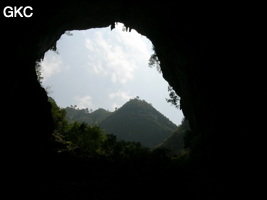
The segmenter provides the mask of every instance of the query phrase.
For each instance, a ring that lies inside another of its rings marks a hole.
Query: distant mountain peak
[[[90,125],[97,125],[112,113],[102,108],[100,108],[94,111],[90,111],[87,109],[77,109],[73,107],[67,107],[65,108],[66,112],[66,117],[68,121],[72,122],[76,121],[80,122],[84,122]]]
[[[116,135],[118,139],[140,142],[145,146],[153,148],[155,146],[160,143],[169,136],[172,132],[176,130],[177,126],[153,107],[152,105],[148,103],[144,100],[136,99],[136,98],[130,100],[126,103],[120,108],[105,119],[100,123],[100,127],[109,133]]]
[[[75,121],[84,122],[88,124],[95,125],[99,125],[106,133],[110,133],[116,135],[119,140],[122,140],[139,142],[143,145],[152,148],[161,143],[174,132],[177,128],[177,126],[162,114],[158,111],[150,104],[144,100],[138,98],[134,98],[125,103],[124,105],[113,112],[110,112],[102,108],[100,108],[92,112],[88,111],[88,109],[77,109],[73,107],[69,107],[65,108],[67,115],[66,115],[68,120],[73,122]]]

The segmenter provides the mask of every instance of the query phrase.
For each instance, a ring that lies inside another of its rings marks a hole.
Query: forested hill
[[[94,111],[87,109],[79,109],[75,106],[65,107],[66,115],[66,117],[69,122],[76,122],[74,121],[80,122],[84,122],[90,125],[99,125],[101,121],[102,121],[112,113],[104,109],[100,108]]]
[[[139,142],[144,146],[152,148],[161,143],[168,137],[177,129],[176,125],[158,111],[151,105],[145,101],[136,98],[132,99],[126,103],[120,108],[113,112],[110,112],[103,109],[99,109],[93,112],[87,109],[79,109],[73,106],[65,108],[67,120],[71,122],[77,121],[80,122],[84,122],[90,125],[98,125],[107,133],[113,134],[117,136],[118,140],[122,140]]]
[[[191,146],[189,144],[190,138],[188,138],[192,135],[190,135],[191,131],[189,124],[189,121],[184,118],[182,122],[178,127],[176,131],[175,131],[159,145],[156,147],[162,147],[166,148],[170,150],[174,153],[176,154],[181,153],[184,151],[187,146]]]
[[[165,139],[174,131],[177,129],[177,126],[168,119],[154,108],[150,104],[143,100],[136,99],[132,99],[129,101],[120,108],[106,118],[100,123],[100,127],[106,132],[116,135],[118,139],[129,141],[141,142],[142,145],[152,148],[161,143]]]

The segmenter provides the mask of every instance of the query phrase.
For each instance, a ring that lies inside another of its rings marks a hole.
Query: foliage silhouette
[[[155,67],[159,73],[162,73],[160,63],[160,61],[156,53],[155,47],[153,45],[153,49],[154,53],[151,56],[148,63],[148,66],[152,68]],[[174,89],[169,85],[168,88],[170,98],[168,100],[166,97],[166,101],[169,103],[173,104],[176,108],[180,108],[178,101],[180,101],[180,100],[179,96],[175,93]]]
[[[119,198],[135,199],[141,196],[147,196],[147,198],[158,197],[159,194],[166,198],[171,198],[176,190],[177,184],[174,186],[173,181],[170,182],[170,177],[174,180],[178,180],[178,187],[182,189],[186,193],[190,193],[193,182],[189,176],[184,174],[184,170],[187,166],[188,155],[171,154],[168,149],[161,147],[152,150],[143,146],[137,142],[131,142],[117,139],[116,135],[104,133],[97,125],[89,125],[83,122],[68,122],[66,118],[66,113],[63,108],[59,108],[53,98],[48,98],[52,105],[51,111],[55,125],[55,130],[51,139],[53,145],[50,146],[53,148],[49,157],[50,163],[47,167],[48,174],[46,178],[47,180],[41,188],[45,188],[44,193],[63,198],[70,198],[77,199],[90,197],[95,198],[91,195],[97,195],[101,194],[106,198],[114,199]]]
[[[185,117],[182,121],[182,122],[178,127],[176,131],[175,131],[159,145],[156,147],[163,147],[168,149],[172,152],[176,154],[179,154],[184,153],[190,149],[191,145],[192,138],[191,135],[191,129],[189,125],[189,122]]]
[[[76,121],[80,122],[84,122],[90,125],[96,125],[101,127],[105,132],[110,133],[116,135],[118,140],[124,140],[128,141],[141,142],[141,144],[151,148],[163,141],[167,137],[178,127],[174,124],[167,118],[159,112],[151,105],[137,96],[136,98],[130,100],[121,107],[112,112],[107,111],[101,108],[93,112],[89,112],[88,113],[89,109],[79,109],[74,106],[72,106],[65,108],[68,121],[72,123]]]
[[[152,68],[155,67],[159,73],[163,73],[161,72],[160,61],[156,53],[155,48],[153,45],[153,49],[152,47],[154,53],[151,55],[149,61],[148,66]]]
[[[168,86],[169,97],[171,98],[167,99],[166,97],[166,100],[167,102],[172,104],[173,105],[177,108],[179,109],[180,108],[180,104],[179,103],[180,99],[178,95],[175,93],[174,89],[170,86]]]

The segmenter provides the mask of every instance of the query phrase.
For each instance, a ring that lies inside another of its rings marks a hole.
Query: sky
[[[116,28],[111,31],[110,27],[104,28],[91,29],[82,31],[70,31],[71,35],[64,34],[57,42],[57,53],[52,51],[47,51],[41,65],[41,70],[43,79],[42,84],[44,88],[48,88],[48,95],[55,99],[56,103],[62,108],[72,105],[77,105],[78,108],[86,108],[94,110],[101,108],[112,111],[120,107],[132,98],[139,96],[140,99],[152,104],[155,109],[156,109],[177,125],[181,124],[183,116],[182,111],[176,108],[172,104],[166,102],[166,98],[169,98],[168,89],[168,84],[157,70],[148,66],[149,57],[153,54],[152,44],[147,37],[141,35],[133,29],[129,32],[123,31],[123,24],[117,23]]]

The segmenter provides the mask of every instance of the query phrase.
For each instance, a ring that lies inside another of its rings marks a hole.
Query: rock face
[[[141,3],[137,2],[118,0],[104,1],[77,0],[73,1],[54,1],[34,2],[20,1],[11,3],[18,6],[25,5],[33,6],[33,16],[29,18],[6,18],[1,14],[2,64],[1,74],[6,78],[2,80],[2,90],[4,110],[2,114],[5,119],[3,126],[7,127],[2,139],[11,143],[1,145],[3,157],[8,160],[7,152],[16,157],[21,157],[32,162],[35,153],[39,154],[49,147],[49,139],[53,126],[50,114],[50,108],[45,91],[40,86],[37,80],[34,68],[36,60],[41,59],[47,50],[51,48],[65,31],[72,30],[81,30],[99,27],[106,27],[118,22],[122,22],[128,27],[136,30],[150,39],[154,45],[161,64],[163,76],[175,90],[181,98],[181,107],[196,137],[201,138],[192,153],[195,157],[193,162],[203,174],[213,175],[215,172],[217,179],[233,177],[234,172],[237,181],[242,178],[241,167],[249,155],[246,151],[245,139],[246,131],[243,125],[249,121],[241,104],[247,87],[247,78],[248,72],[233,59],[238,56],[241,35],[237,25],[238,20],[230,9],[219,6],[210,7],[206,6],[194,8],[175,1],[146,1]],[[231,135],[231,139],[220,136],[227,132]],[[17,112],[24,114],[20,119],[15,118]],[[33,153],[31,149],[39,149]],[[8,0],[5,5],[10,5]],[[241,132],[244,137],[239,137]],[[223,168],[224,170],[218,173]]]

